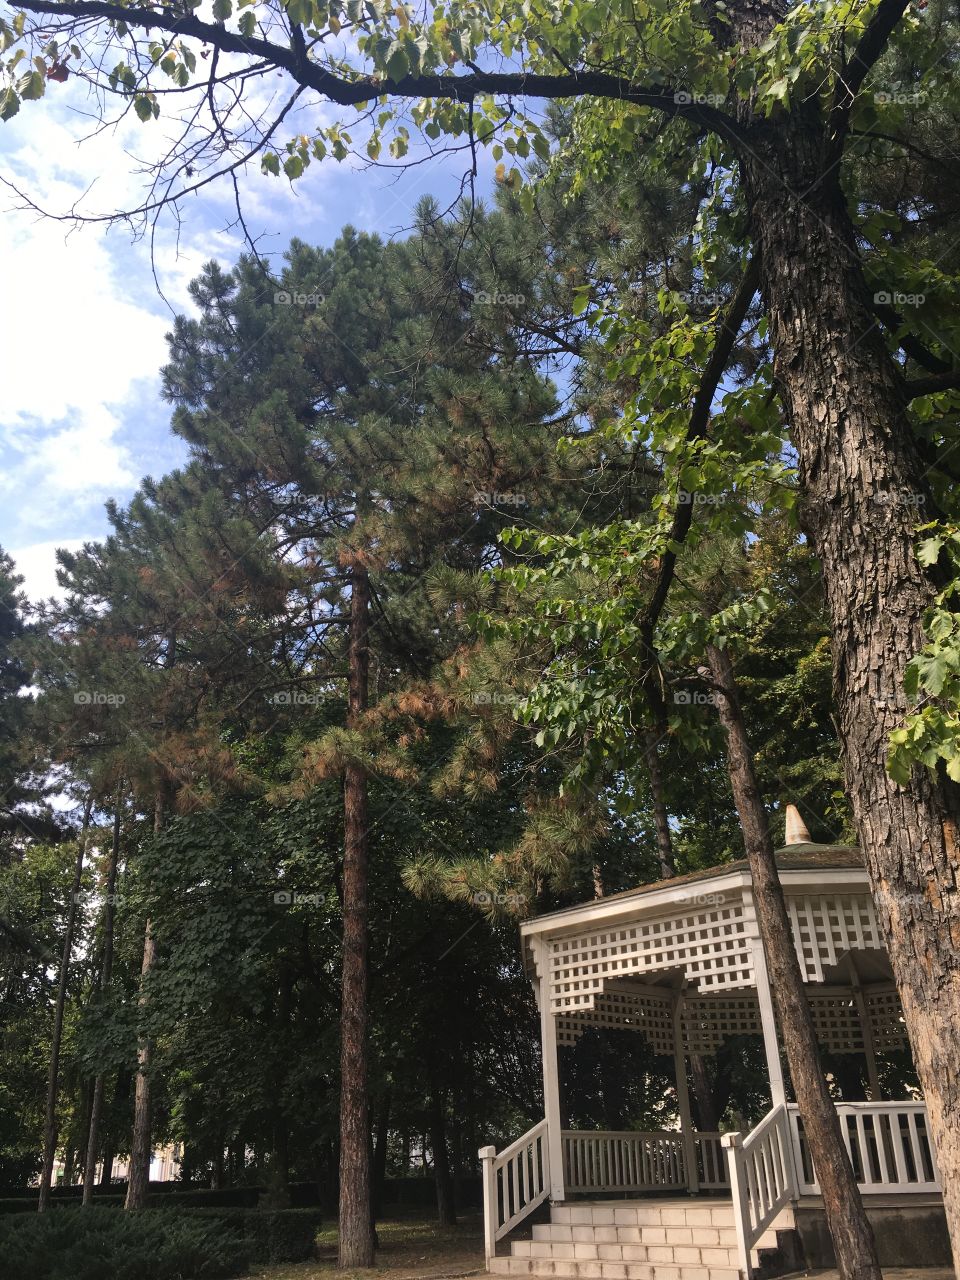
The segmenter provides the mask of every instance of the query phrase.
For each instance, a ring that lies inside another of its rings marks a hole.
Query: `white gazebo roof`
[[[521,927],[526,960],[537,973],[539,997],[557,1020],[557,1041],[571,1043],[590,1025],[640,1030],[657,1053],[673,1053],[678,1030],[688,1052],[714,1052],[726,1036],[760,1033],[756,970],[763,962],[748,864],[744,860],[643,886],[528,920]],[[900,1010],[862,858],[857,848],[803,843],[779,850],[777,860],[796,948],[821,1042],[835,1052],[860,1052],[864,1047],[864,1022],[876,1048],[899,1047],[905,1042]]]

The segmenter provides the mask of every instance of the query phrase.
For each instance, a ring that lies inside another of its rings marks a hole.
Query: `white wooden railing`
[[[492,1145],[479,1150],[483,1184],[485,1253],[488,1260],[495,1255],[496,1242],[514,1228],[546,1199],[550,1191],[548,1134],[547,1121],[543,1120],[515,1142],[498,1154]]]
[[[843,1103],[836,1105],[842,1136],[861,1192],[915,1193],[940,1191],[940,1184],[924,1102]],[[800,1194],[816,1194],[820,1192],[798,1108],[792,1104],[787,1107],[795,1152],[798,1183]]]
[[[786,1107],[782,1104],[773,1108],[745,1139],[740,1133],[725,1134],[722,1141],[727,1151],[729,1179],[733,1201],[740,1269],[744,1280],[749,1280],[753,1273],[751,1258],[754,1246],[786,1206],[797,1197],[797,1177],[795,1168],[792,1131]]]
[[[722,1189],[728,1185],[720,1144],[720,1133],[700,1133],[693,1135],[693,1155],[697,1165],[695,1182],[691,1179],[688,1167],[688,1144],[682,1132],[661,1130],[657,1131],[564,1131],[562,1135],[564,1186],[568,1193],[591,1192],[645,1191],[671,1189]]]

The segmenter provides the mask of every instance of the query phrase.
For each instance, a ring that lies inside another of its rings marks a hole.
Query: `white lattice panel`
[[[852,991],[846,994],[815,995],[809,993],[809,1001],[818,1043],[830,1052],[837,1053],[863,1052],[864,1046],[864,1036],[857,1006]]]
[[[868,989],[864,994],[875,1047],[878,1052],[908,1048],[908,1042],[900,999],[894,987],[880,989]]]
[[[741,901],[703,909],[678,908],[669,916],[591,931],[551,941],[549,965],[551,1009],[559,1014],[590,1010],[608,982],[618,978],[641,977],[651,972],[678,969],[701,990],[723,990],[749,986],[753,979],[750,945]]]
[[[761,1026],[758,1000],[754,994],[733,997],[689,998],[684,1002],[683,1031],[685,1045],[688,1053],[712,1054],[719,1048],[725,1039],[740,1035],[761,1035]]]
[[[839,956],[852,951],[883,950],[883,943],[872,900],[868,893],[787,897],[787,904],[795,943],[805,981],[824,981],[824,967],[836,965]]]
[[[642,993],[623,991],[606,991],[596,997],[592,1009],[582,1014],[557,1018],[557,1043],[573,1044],[587,1026],[596,1026],[641,1032],[656,1054],[672,1056],[674,1052],[673,999],[670,995],[660,996],[653,993]]]

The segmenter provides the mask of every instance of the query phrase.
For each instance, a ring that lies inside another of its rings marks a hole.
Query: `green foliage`
[[[0,1254],[9,1273],[21,1280],[223,1280],[247,1273],[249,1252],[239,1235],[220,1221],[185,1212],[146,1210],[134,1214],[106,1208],[53,1210],[49,1213],[0,1217]]]

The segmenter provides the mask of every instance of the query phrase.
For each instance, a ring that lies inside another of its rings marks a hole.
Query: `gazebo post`
[[[868,1006],[863,994],[853,953],[850,953],[847,958],[853,994],[862,1028],[869,1089],[872,1103],[881,1101],[881,1090],[878,1073],[872,1027]]]
[[[551,1201],[561,1201],[565,1199],[559,1081],[556,1021],[550,1006],[548,972],[542,971],[538,983],[540,1012],[543,1086],[545,1118],[547,1123],[550,1194]]]
[[[675,999],[673,1018],[674,1048],[674,1063],[679,1115],[684,1153],[688,1193],[695,1194],[699,1193],[699,1178],[697,1162],[697,1150],[690,1105],[683,1037],[683,992],[679,991]]]
[[[763,1040],[771,1091],[772,1107],[786,1104],[786,1094],[779,1048],[778,1034],[768,973],[762,941],[758,937],[752,941],[751,949]]]

